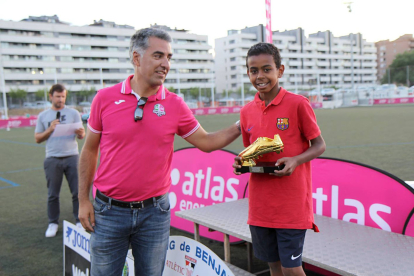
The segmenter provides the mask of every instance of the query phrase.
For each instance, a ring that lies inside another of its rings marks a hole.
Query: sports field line
[[[0,181],[6,182],[8,184],[12,186],[10,187],[11,186],[0,187],[0,189],[15,187],[21,186],[20,185],[9,180],[4,178],[0,177]]]
[[[0,139],[0,142],[9,143],[19,144],[22,145],[26,145],[38,147],[45,147],[45,145],[42,145],[34,143],[18,142],[10,140],[8,140]]]
[[[16,173],[29,171],[42,170],[43,170],[43,167],[40,167],[36,168],[32,168],[17,170],[12,171],[0,172],[0,174],[3,174]]]
[[[414,143],[414,142],[404,142],[400,143],[388,143],[370,144],[357,145],[333,146],[327,146],[327,149],[332,149],[349,148],[355,148],[372,147],[376,147],[389,146],[393,146],[398,145],[396,146],[403,145],[413,145]]]

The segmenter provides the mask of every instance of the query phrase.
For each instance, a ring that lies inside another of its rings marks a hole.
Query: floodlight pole
[[[46,78],[44,78],[44,86],[45,84],[44,93],[44,99],[46,103],[47,101],[47,89]]]
[[[212,82],[211,91],[212,107],[215,107],[214,99],[215,101],[214,94],[214,88],[215,84],[214,79],[214,74],[212,74]]]
[[[241,93],[242,101],[242,105],[243,107],[245,103],[244,88],[243,73],[243,68],[241,71]]]
[[[180,68],[175,69],[177,70],[177,77],[176,77],[178,88],[177,87],[178,91],[178,95],[180,95],[181,94],[180,85],[179,69]]]
[[[353,49],[353,45],[354,41],[353,37],[353,33],[350,34],[351,52],[351,82],[352,90],[354,90],[354,66]],[[351,5],[354,2],[346,2],[343,4],[346,4],[349,12],[350,13],[352,12]]]
[[[103,74],[102,67],[99,68],[100,76],[100,80],[101,88],[103,89],[104,88],[103,79]]]
[[[0,75],[3,95],[3,100],[4,114],[6,119],[8,119],[8,114],[7,99],[6,94],[5,79],[3,65],[1,57],[2,57],[1,52],[1,46],[0,48]]]
[[[3,67],[1,64],[0,68],[0,72],[2,88],[3,96],[3,103],[5,119],[8,119],[8,113],[7,100],[6,95],[5,80]]]
[[[354,63],[353,52],[354,54],[353,49],[353,40],[354,42],[353,38],[353,34],[351,34],[351,79],[352,89],[354,92]]]
[[[297,74],[296,73],[294,74],[295,78],[295,93],[298,94],[298,89],[297,78]]]

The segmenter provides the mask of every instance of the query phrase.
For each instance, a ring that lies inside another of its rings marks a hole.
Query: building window
[[[71,45],[69,44],[59,44],[59,50],[71,50]]]

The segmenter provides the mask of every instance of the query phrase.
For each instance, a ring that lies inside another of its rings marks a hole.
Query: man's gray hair
[[[146,50],[149,46],[149,38],[151,37],[155,37],[166,41],[170,43],[171,43],[172,40],[169,34],[165,31],[161,29],[149,28],[139,29],[131,38],[130,43],[129,53],[130,57],[130,61],[134,66],[133,59],[133,52],[138,52],[142,57]]]

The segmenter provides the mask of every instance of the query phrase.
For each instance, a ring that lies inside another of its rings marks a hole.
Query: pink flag
[[[265,42],[269,43],[273,43],[272,38],[271,21],[271,0],[265,0],[266,12],[266,38]]]

